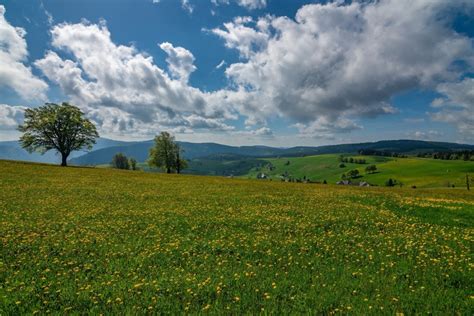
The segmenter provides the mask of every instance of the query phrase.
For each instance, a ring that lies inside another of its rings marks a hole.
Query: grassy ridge
[[[341,179],[341,174],[353,169],[358,169],[362,175],[356,181],[366,181],[378,185],[384,185],[389,178],[396,179],[408,186],[416,185],[418,187],[445,187],[449,184],[453,184],[458,187],[465,187],[465,177],[466,173],[474,173],[474,161],[448,160],[440,160],[421,158],[398,158],[371,156],[349,156],[359,159],[365,159],[367,164],[344,163],[347,167],[339,168],[339,155],[334,155],[324,155],[289,158],[273,158],[264,160],[271,162],[276,169],[270,170],[267,168],[253,169],[243,177],[255,178],[259,172],[263,172],[274,179],[279,179],[279,176],[286,171],[293,176],[297,178],[308,177],[312,179],[321,181],[326,180],[330,183],[334,183]],[[372,174],[368,174],[364,171],[365,167],[370,164],[375,164],[378,168],[377,173]],[[284,165],[289,161],[290,165]]]
[[[108,169],[70,168],[0,161],[0,314],[51,313],[133,314],[149,312],[176,313],[188,312],[233,313],[314,313],[353,312],[372,315],[404,313],[472,314],[474,286],[472,247],[474,236],[474,196],[471,192],[456,190],[421,190],[341,187],[178,175],[151,174]]]

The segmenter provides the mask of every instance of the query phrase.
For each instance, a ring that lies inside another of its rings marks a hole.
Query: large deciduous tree
[[[181,149],[179,145],[175,141],[174,137],[167,132],[161,132],[160,135],[156,136],[154,140],[155,141],[154,146],[150,150],[148,164],[152,167],[157,167],[162,169],[168,173],[175,172],[179,173],[188,166],[185,160],[181,158]]]
[[[77,107],[64,102],[60,105],[52,103],[46,103],[45,105],[37,108],[25,109],[24,123],[18,127],[18,130],[24,134],[20,137],[20,142],[23,148],[30,152],[36,151],[42,154],[50,150],[55,150],[61,154],[61,166],[67,166],[67,159],[71,152],[85,148],[90,150],[95,143],[95,139],[99,136],[95,126],[91,121],[84,117],[84,113]]]

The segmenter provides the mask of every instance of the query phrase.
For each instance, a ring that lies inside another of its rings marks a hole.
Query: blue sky
[[[311,145],[396,139],[420,139],[474,143],[474,46],[474,5],[472,1],[416,0],[384,0],[377,2],[246,0],[183,0],[21,1],[1,1],[0,40],[0,141],[19,137],[14,127],[21,122],[24,107],[35,107],[47,102],[69,101],[79,106],[98,127],[102,136],[115,139],[148,139],[163,130],[171,131],[178,139],[198,142],[211,141],[229,144],[264,144],[280,146]]]

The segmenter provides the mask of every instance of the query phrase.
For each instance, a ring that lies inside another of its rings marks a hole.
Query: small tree
[[[130,166],[128,158],[125,155],[121,153],[118,153],[114,155],[114,156],[111,163],[112,167],[118,169],[122,169],[126,170],[130,169]]]
[[[129,161],[129,163],[131,170],[135,170],[133,171],[137,170],[137,162],[134,158],[130,158]]]
[[[52,103],[46,103],[45,105],[37,108],[25,110],[24,119],[24,123],[17,129],[24,134],[20,137],[21,146],[29,152],[37,151],[43,154],[50,150],[55,150],[61,154],[61,166],[67,166],[67,159],[71,152],[85,148],[90,150],[95,143],[95,139],[99,136],[93,123],[84,117],[84,113],[78,108],[67,103],[63,103],[60,105]]]
[[[167,132],[161,132],[160,135],[155,137],[155,142],[154,146],[150,150],[148,164],[152,167],[157,167],[163,169],[166,173],[170,173],[173,171],[180,173],[183,169],[187,167],[187,162],[181,158],[181,149],[179,144],[175,143],[174,137]]]
[[[385,184],[387,187],[391,187],[395,186],[397,182],[395,181],[397,180],[389,178],[386,182]]]
[[[359,175],[359,171],[356,169],[352,169],[354,170],[350,170],[347,174],[348,177],[351,178],[357,178]]]
[[[366,167],[365,170],[366,172],[370,174],[375,172],[377,169],[376,165],[370,165]]]
[[[339,168],[344,168],[347,166],[343,163],[340,163],[339,166]]]

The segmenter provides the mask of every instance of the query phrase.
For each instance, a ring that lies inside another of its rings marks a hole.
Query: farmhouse
[[[352,185],[352,182],[349,180],[342,180],[335,183],[338,185]]]

